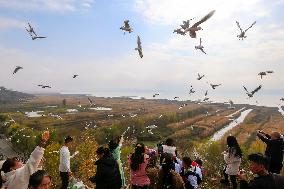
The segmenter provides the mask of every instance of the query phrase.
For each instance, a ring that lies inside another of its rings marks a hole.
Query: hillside
[[[34,97],[33,95],[28,94],[20,92],[7,89],[4,87],[0,87],[0,105],[7,104],[12,104],[25,101]]]

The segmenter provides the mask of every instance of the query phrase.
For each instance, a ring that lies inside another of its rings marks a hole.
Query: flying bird
[[[36,36],[38,35],[36,34],[33,28],[30,24],[29,22],[28,24],[29,28],[25,28],[28,33],[30,34],[34,34]]]
[[[190,95],[196,92],[194,90],[192,87],[189,92]]]
[[[189,32],[190,37],[192,38],[196,38],[196,32],[200,30],[202,30],[202,29],[199,25],[206,21],[211,17],[212,17],[215,12],[215,10],[214,10],[210,12],[204,17],[199,21],[194,24],[190,27],[185,30],[185,32]]]
[[[13,74],[15,74],[21,69],[22,69],[24,68],[20,66],[16,66],[16,67],[13,72]]]
[[[125,34],[125,32],[130,32],[129,33],[133,32],[133,30],[130,26],[129,24],[129,20],[125,20],[124,23],[125,24],[121,27],[119,28],[124,31],[126,31],[123,33]]]
[[[207,53],[204,51],[204,46],[202,46],[202,40],[200,37],[200,43],[197,47],[196,45],[195,48],[197,51],[199,49],[201,51],[205,54]]]
[[[75,78],[79,75],[74,74],[76,75],[73,75],[73,78]]]
[[[198,72],[198,76],[197,80],[201,80],[205,75],[200,75]]]
[[[208,93],[208,89],[205,93],[203,101],[205,101],[209,100],[209,97],[207,97]]]
[[[252,25],[247,28],[247,29],[243,31],[238,21],[236,21],[236,23],[241,32],[239,35],[236,36],[240,39],[238,40],[242,39],[242,40],[248,36],[245,35],[248,30],[253,27],[254,24],[255,26],[256,22],[256,21],[252,23]]]
[[[159,95],[159,93],[155,93],[153,96],[154,98]]]
[[[262,80],[263,76],[264,76],[268,74],[271,74],[275,72],[271,71],[264,71],[266,72],[261,72],[258,74],[261,78]]]
[[[90,106],[94,106],[95,105],[92,100],[88,97],[88,100],[90,104]]]
[[[174,96],[174,100],[180,98],[176,96],[175,98]]]
[[[280,100],[284,102],[284,98],[282,97]]]
[[[137,50],[141,59],[143,56],[142,50],[141,41],[139,36],[137,36],[137,48],[134,49]]]
[[[44,88],[52,88],[50,86],[46,85],[38,85],[39,87]]]
[[[243,86],[244,90],[245,90],[247,95],[248,95],[249,98],[253,97],[254,94],[259,91],[262,87],[262,85],[259,85],[257,88],[250,92],[249,92],[245,86]]]
[[[209,85],[213,88],[211,89],[217,89],[215,88],[221,85],[222,84],[211,84]]]
[[[50,86],[46,85],[38,85],[39,87],[44,88],[52,88]]]
[[[180,25],[182,29],[187,30],[185,29],[189,28],[190,24],[190,21],[194,19],[195,18],[191,18],[190,20],[183,21],[183,23],[184,24]]]

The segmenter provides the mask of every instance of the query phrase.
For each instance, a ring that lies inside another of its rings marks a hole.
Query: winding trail
[[[226,126],[222,129],[216,132],[210,140],[211,141],[217,141],[221,139],[224,135],[226,133],[230,130],[242,123],[246,117],[253,109],[249,109],[242,111],[245,108],[242,108],[242,109],[236,112],[233,114],[240,112],[242,110],[241,115],[236,119],[232,121],[229,125]]]

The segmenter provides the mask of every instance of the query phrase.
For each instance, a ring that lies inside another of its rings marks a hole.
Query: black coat
[[[90,178],[90,181],[94,183],[96,183],[96,189],[120,189],[122,185],[121,180],[119,169],[117,162],[113,157],[104,157],[95,162],[95,165],[97,165],[97,170],[96,175]]]
[[[249,183],[246,181],[241,180],[240,183],[240,189],[283,189],[284,187],[284,177],[276,174],[271,174],[264,176],[256,177]]]
[[[265,153],[266,156],[270,157],[270,159],[271,163],[278,164],[282,164],[283,158],[284,143],[282,138],[276,139],[271,139],[270,135],[267,135],[266,133],[265,137],[261,135],[258,135],[258,136],[261,140],[267,144],[266,150]]]

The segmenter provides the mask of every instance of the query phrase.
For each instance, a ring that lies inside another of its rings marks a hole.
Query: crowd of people
[[[119,189],[123,188],[142,189],[197,189],[202,182],[204,170],[202,160],[198,158],[194,160],[187,156],[183,157],[179,157],[178,150],[174,144],[174,140],[169,138],[162,144],[158,144],[156,149],[147,148],[143,143],[136,143],[133,153],[128,155],[129,172],[130,178],[127,186],[122,162],[120,158],[123,141],[123,135],[109,142],[108,147],[99,147],[96,151],[98,159],[95,163],[97,167],[96,174],[88,179],[95,184],[97,189]],[[248,157],[251,172],[256,175],[253,180],[249,181],[247,179],[246,173],[240,169],[243,156],[243,154],[235,136],[227,136],[227,149],[222,153],[224,157],[224,161],[226,165],[223,171],[223,179],[219,180],[222,185],[231,185],[233,189],[269,189],[277,189],[284,188],[284,177],[279,174],[282,168],[284,144],[282,136],[277,132],[272,132],[270,135],[259,130],[256,135],[267,145],[265,154],[258,153],[250,154]],[[40,165],[44,154],[44,149],[49,139],[49,133],[45,131],[39,144],[31,154],[29,159],[24,165],[18,158],[9,158],[5,160],[1,167],[1,177],[0,181],[1,189],[52,189],[52,177],[45,171],[40,169]],[[70,155],[69,148],[73,141],[73,137],[67,136],[60,150],[60,159],[59,170],[61,181],[61,189],[67,189],[69,185],[69,181],[72,174],[70,166],[70,161],[77,153]]]

